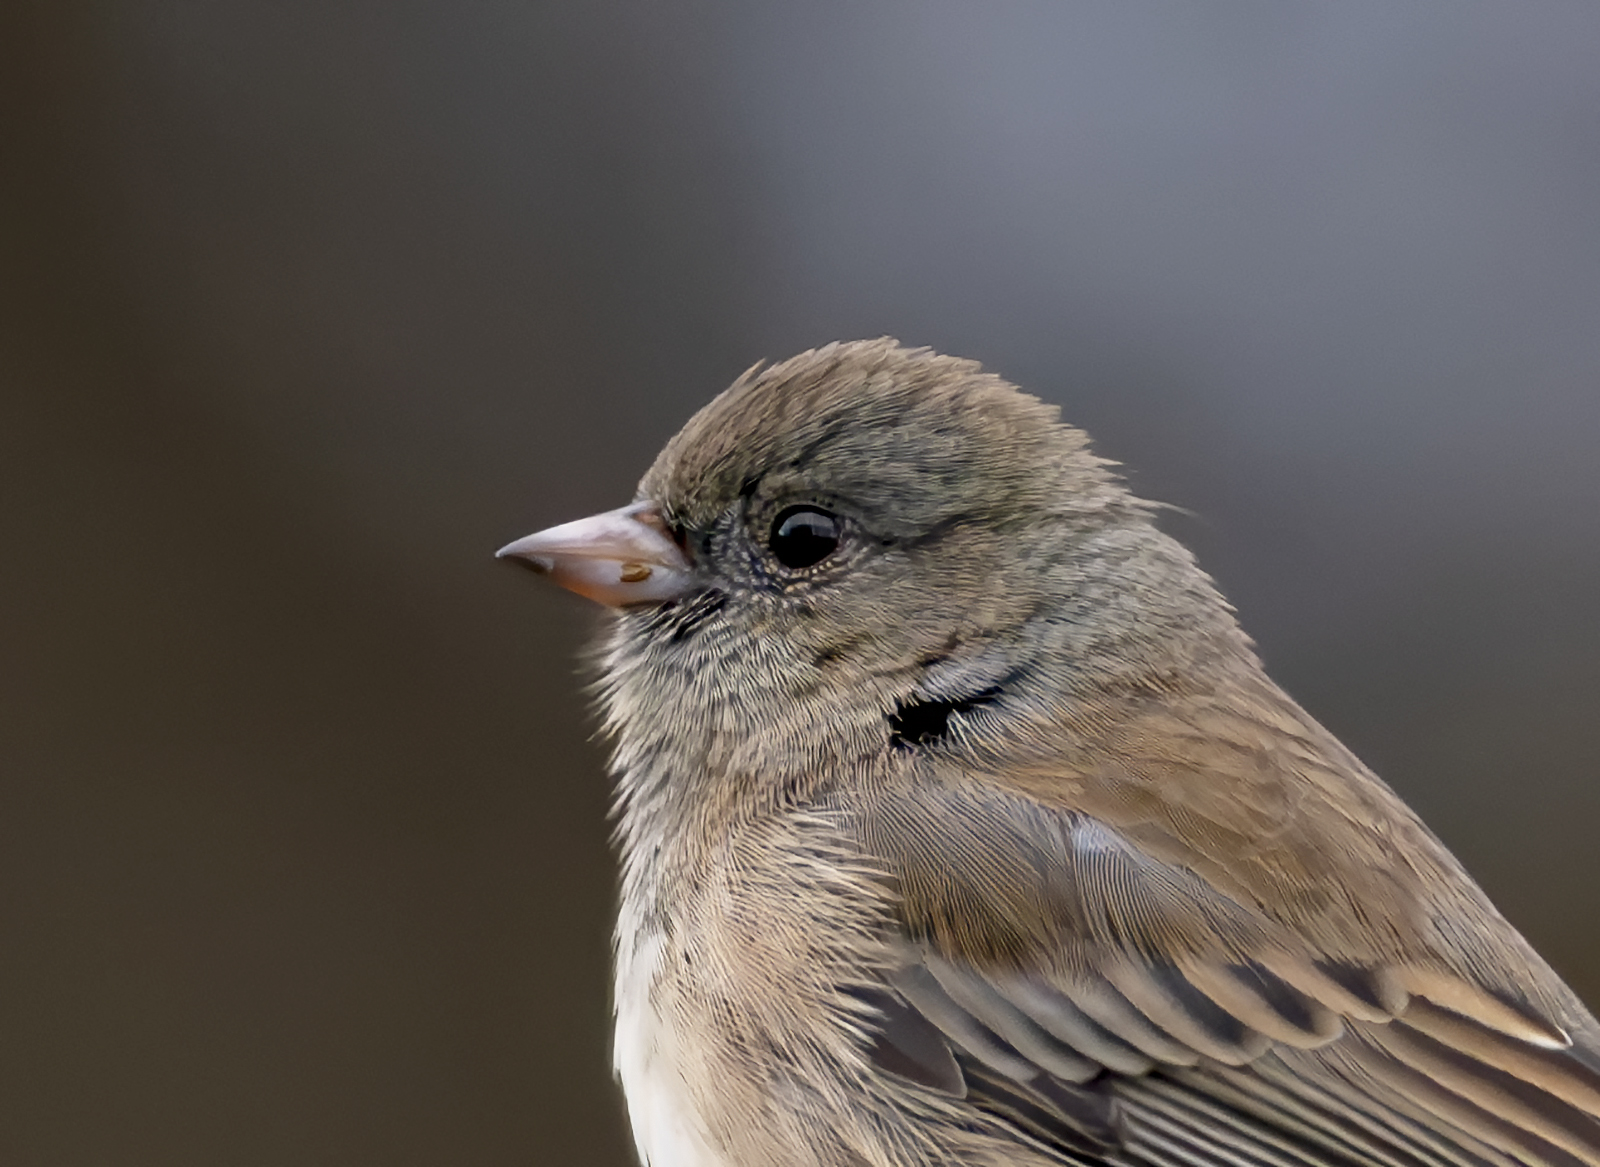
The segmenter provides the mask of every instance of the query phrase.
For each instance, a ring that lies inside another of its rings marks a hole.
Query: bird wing
[[[1410,812],[1301,713],[1270,735],[1222,727],[1203,703],[1175,716],[1169,699],[1160,724],[1122,717],[1110,746],[978,774],[931,750],[863,803],[860,836],[896,889],[898,960],[875,1003],[882,1021],[872,1054],[881,1067],[938,1092],[960,1095],[1067,1162],[1428,1167],[1600,1164],[1600,1066],[1593,1020]]]

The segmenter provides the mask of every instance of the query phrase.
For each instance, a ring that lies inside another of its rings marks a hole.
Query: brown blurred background
[[[612,886],[601,760],[574,676],[588,610],[489,559],[495,546],[541,525],[623,503],[659,443],[747,364],[834,338],[890,334],[974,357],[1066,407],[1146,493],[1189,509],[1171,523],[1222,581],[1278,676],[1412,801],[1575,986],[1600,1002],[1600,791],[1600,9],[1592,5],[743,3],[12,0],[0,20],[0,1164],[25,1166],[626,1164],[628,1140],[608,1071],[606,954]]]

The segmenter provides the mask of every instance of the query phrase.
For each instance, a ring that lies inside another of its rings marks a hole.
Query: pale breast
[[[623,1088],[639,1153],[646,1167],[831,1167],[864,1161],[859,1149],[874,1144],[877,1121],[862,1121],[851,1104],[859,1091],[844,1085],[864,1067],[856,1000],[842,986],[873,978],[882,960],[884,922],[876,873],[864,868],[830,812],[785,806],[718,824],[671,813],[665,797],[688,784],[647,783],[635,775],[621,834],[623,866],[622,906],[617,920],[614,1067]],[[875,1152],[864,1157],[869,1163],[901,1161]]]
[[[681,1044],[670,1015],[664,1015],[655,998],[662,963],[663,939],[656,929],[639,926],[626,906],[618,925],[618,955],[615,986],[616,1023],[613,1052],[614,1069],[623,1089],[638,1152],[645,1167],[733,1167],[710,1147],[683,1081],[678,1052]]]

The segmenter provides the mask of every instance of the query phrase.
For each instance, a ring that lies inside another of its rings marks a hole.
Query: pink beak
[[[694,585],[694,573],[685,554],[671,535],[657,505],[643,502],[539,531],[500,548],[495,557],[515,559],[572,591],[611,607],[668,601],[685,595]]]

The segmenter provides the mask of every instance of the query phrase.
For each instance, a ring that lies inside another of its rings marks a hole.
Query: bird
[[[1600,1025],[1401,799],[1273,681],[1215,583],[1060,411],[974,363],[884,338],[826,345],[744,373],[669,440],[626,507],[519,538],[498,553],[605,607],[595,686],[614,779],[621,899],[615,934],[614,1059],[640,1159],[648,1167],[1492,1167],[1600,1165]]]

